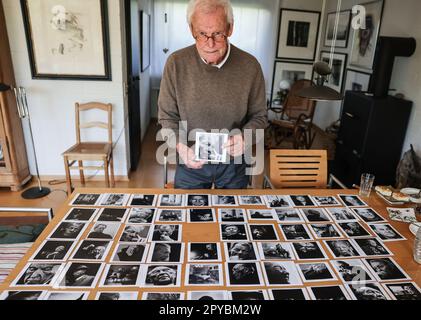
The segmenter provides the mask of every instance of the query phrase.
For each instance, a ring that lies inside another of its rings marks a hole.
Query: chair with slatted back
[[[114,175],[113,150],[112,135],[112,105],[95,102],[83,104],[75,103],[76,129],[76,144],[74,145],[62,154],[64,159],[68,194],[70,194],[73,190],[71,178],[71,170],[79,170],[80,178],[82,185],[85,185],[85,181],[84,170],[104,170],[105,180],[106,187],[110,187],[110,181],[113,188],[115,184]],[[100,128],[108,131],[108,141],[102,142],[83,142],[81,139],[81,129],[89,129],[92,128]],[[108,122],[91,122],[81,123],[80,120],[81,112],[95,109],[107,112],[107,116]],[[103,164],[99,166],[84,166],[83,161],[102,162]]]

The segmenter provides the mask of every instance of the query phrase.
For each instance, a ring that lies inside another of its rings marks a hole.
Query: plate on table
[[[391,205],[402,205],[406,202],[402,201],[399,201],[395,199],[391,196],[385,196],[381,194],[378,192],[376,192],[378,196],[382,198],[385,202]]]
[[[400,190],[400,192],[409,196],[411,196],[418,195],[421,191],[420,189],[414,188],[404,188]]]

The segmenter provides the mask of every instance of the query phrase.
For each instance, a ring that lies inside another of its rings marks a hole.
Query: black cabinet
[[[361,93],[348,91],[345,98],[340,128],[336,145],[336,154],[331,171],[344,183],[349,187],[360,182],[361,173],[371,173],[376,176],[375,185],[394,185],[396,169],[401,157],[402,149],[412,108],[412,102],[390,96],[378,98]]]

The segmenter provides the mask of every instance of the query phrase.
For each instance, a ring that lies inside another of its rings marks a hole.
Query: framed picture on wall
[[[143,72],[149,68],[150,64],[150,32],[151,20],[150,15],[143,11],[140,11],[140,15],[141,33],[140,31],[141,39],[141,71]]]
[[[376,52],[377,42],[381,24],[384,2],[383,0],[379,0],[371,2],[360,4],[366,8],[366,28],[357,30],[354,31],[352,50],[351,49],[350,65],[359,68],[370,70],[372,70]]]
[[[369,89],[370,82],[371,78],[371,74],[350,69],[347,69],[346,75],[345,86],[345,91],[350,91],[367,92]]]
[[[338,23],[337,34],[335,43],[335,47],[342,48],[347,48],[348,46],[349,37],[351,20],[351,11],[349,10],[339,12],[339,18]],[[328,47],[332,46],[335,39],[335,28],[336,24],[337,12],[333,12],[328,14],[327,19],[327,23],[326,27],[325,36],[324,46]]]
[[[273,78],[271,94],[271,104],[276,100],[280,99],[284,91],[286,95],[289,89],[296,81],[304,79],[312,79],[313,64],[311,63],[298,62],[280,61],[275,61]]]
[[[21,4],[30,62],[33,79],[101,80],[111,80],[111,68],[109,48],[108,13],[107,0],[21,0]]]
[[[281,9],[278,30],[278,40],[276,58],[279,59],[288,59],[310,61],[314,61],[319,34],[320,16],[320,12],[314,11],[293,10],[287,9]]]
[[[345,74],[345,70],[347,63],[347,54],[339,53],[334,53],[333,55],[332,72],[326,85],[339,92],[342,92],[344,81]],[[331,63],[331,56],[330,52],[325,51],[321,51],[321,55],[320,57],[321,61],[325,62],[330,65]]]

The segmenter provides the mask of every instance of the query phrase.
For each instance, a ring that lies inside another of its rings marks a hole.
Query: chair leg
[[[111,187],[110,186],[109,175],[109,164],[108,159],[104,159],[104,166],[105,182],[107,188]]]
[[[113,157],[111,154],[110,161],[110,167],[111,183],[111,187],[115,187],[115,183],[114,168],[114,162]]]
[[[68,158],[66,157],[64,157],[64,161],[66,177],[67,193],[69,196],[72,193],[73,189],[72,187],[71,176],[68,162]]]
[[[81,184],[84,186],[85,185],[85,181],[84,170],[80,168],[83,168],[83,161],[78,161],[79,171]]]

